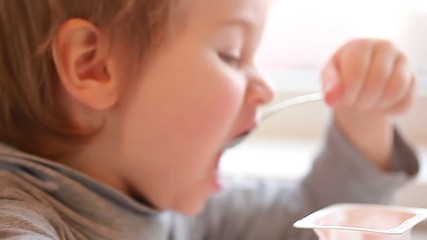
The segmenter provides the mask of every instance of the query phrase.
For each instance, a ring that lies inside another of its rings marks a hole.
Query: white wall
[[[349,39],[356,37],[372,37],[389,39],[402,47],[411,57],[418,68],[427,71],[427,0],[295,0],[276,0],[272,5],[263,41],[260,46],[259,61],[262,67],[266,69],[312,67],[319,68],[335,49]]]

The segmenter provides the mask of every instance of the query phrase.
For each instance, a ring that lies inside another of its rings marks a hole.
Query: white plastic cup
[[[412,228],[417,224],[427,218],[427,209],[419,208],[414,208],[384,205],[362,204],[335,204],[315,212],[297,222],[293,225],[298,228],[304,228],[313,229],[318,236],[320,240],[410,240]]]

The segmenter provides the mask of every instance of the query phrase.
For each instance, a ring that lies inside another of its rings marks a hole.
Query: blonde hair
[[[0,0],[0,141],[25,151],[44,157],[54,157],[70,150],[88,139],[91,134],[74,126],[67,117],[66,111],[62,109],[56,95],[59,82],[52,56],[51,49],[52,40],[61,24],[68,19],[75,18],[85,19],[108,32],[113,42],[120,42],[127,41],[125,45],[133,48],[126,52],[134,54],[134,59],[142,59],[146,51],[152,48],[161,41],[163,31],[169,19],[172,5],[170,0]]]

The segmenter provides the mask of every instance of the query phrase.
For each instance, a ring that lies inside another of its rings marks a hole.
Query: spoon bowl
[[[282,111],[289,108],[300,105],[312,102],[319,101],[324,99],[323,94],[322,92],[315,92],[317,93],[313,93],[302,95],[295,97],[283,100],[266,108],[258,120],[259,123]],[[225,146],[225,149],[231,148],[236,146],[238,145],[246,139],[250,134],[250,132],[247,133],[234,139]]]

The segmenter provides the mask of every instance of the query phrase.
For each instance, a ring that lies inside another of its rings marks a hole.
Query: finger
[[[417,81],[415,77],[416,76],[413,76],[410,82],[409,87],[404,95],[405,96],[402,100],[398,102],[387,110],[385,111],[388,112],[390,114],[400,114],[404,112],[411,106],[415,96],[415,90],[417,85]]]
[[[335,66],[334,62],[330,61],[324,68],[322,72],[322,87],[324,95],[324,98],[327,104],[331,106],[336,106],[342,93],[342,86],[338,73],[337,66]]]
[[[362,40],[356,40],[349,43],[340,51],[336,57],[340,67],[340,77],[343,83],[344,87],[344,92],[341,100],[343,103],[343,105],[349,106],[353,106],[356,102],[362,90],[367,74],[371,62],[372,52],[372,41]]]
[[[413,76],[412,75],[412,71],[407,63],[406,57],[402,55],[397,58],[391,78],[384,91],[383,94],[377,104],[378,109],[385,109],[389,108],[393,106],[402,100],[408,92],[408,89],[410,89]]]
[[[376,43],[372,54],[372,59],[364,85],[358,97],[357,104],[361,109],[366,110],[372,109],[377,103],[380,99],[387,85],[390,80],[393,73],[393,69],[396,63],[397,57],[397,53],[394,46],[390,42],[386,41],[380,41]]]

